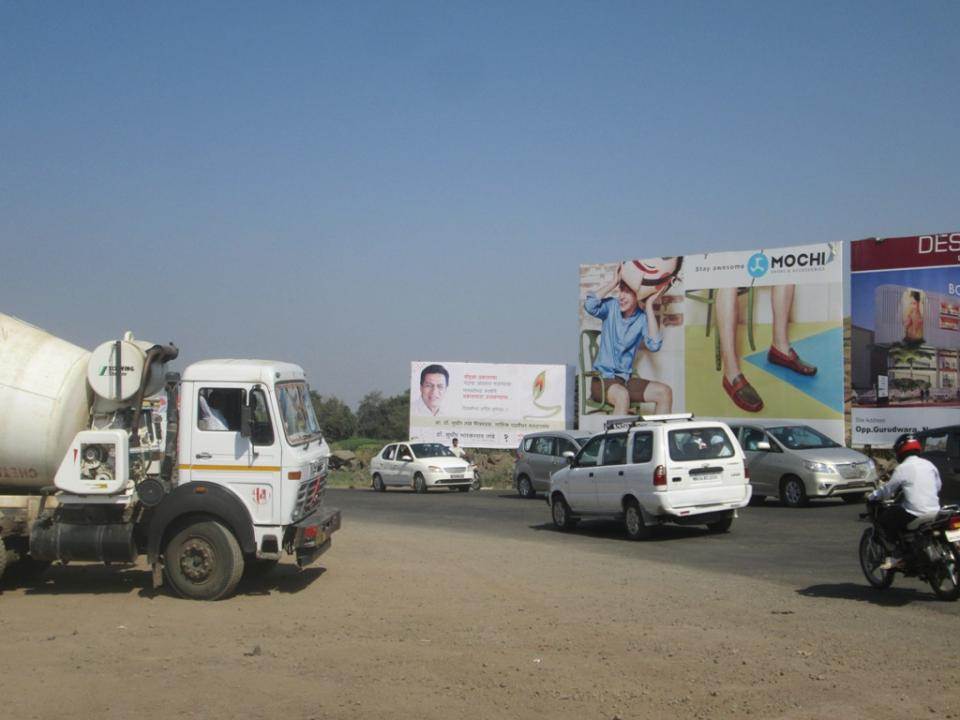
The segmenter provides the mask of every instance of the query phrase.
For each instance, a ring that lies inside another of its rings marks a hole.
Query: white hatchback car
[[[426,492],[429,487],[442,487],[455,488],[462,492],[468,491],[473,481],[473,467],[464,460],[455,456],[448,447],[440,443],[393,443],[386,446],[375,456],[371,459],[370,466],[373,488],[378,491],[383,491],[390,486],[412,487],[418,493]]]
[[[580,518],[590,516],[612,516],[623,519],[628,537],[638,539],[649,537],[657,525],[667,522],[682,524],[701,524],[716,532],[728,531],[739,510],[750,502],[751,490],[741,448],[730,428],[722,422],[694,420],[692,415],[664,415],[608,422],[606,431],[591,438],[576,455],[568,454],[569,466],[553,473],[547,499],[554,524],[563,531],[572,528]]]

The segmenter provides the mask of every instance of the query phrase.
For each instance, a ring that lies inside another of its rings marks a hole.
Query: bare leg
[[[769,362],[786,367],[801,375],[811,376],[817,374],[817,368],[799,358],[791,346],[788,334],[790,315],[795,293],[795,284],[780,286],[774,286],[772,290],[771,299],[773,314],[773,327],[772,342],[768,355]]]
[[[607,387],[607,399],[613,406],[612,414],[617,415],[627,415],[629,410],[629,405],[630,401],[628,389],[622,385],[611,385]]]
[[[789,319],[795,292],[795,285],[779,285],[772,288],[771,298],[773,317],[773,346],[782,353],[786,354],[790,353],[790,343],[788,335]]]
[[[714,303],[724,376],[730,383],[741,372],[736,344],[736,332],[738,312],[737,301],[737,288],[723,288],[717,290],[714,299]]]
[[[655,405],[655,414],[667,414],[672,412],[672,390],[670,386],[660,382],[654,381],[650,381],[644,390],[643,399],[646,402],[653,402]]]

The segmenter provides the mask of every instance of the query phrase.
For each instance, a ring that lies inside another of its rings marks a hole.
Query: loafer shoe
[[[732,382],[728,381],[724,375],[722,383],[723,388],[733,402],[740,408],[748,412],[758,412],[763,409],[764,405],[762,400],[757,392],[741,373],[736,376]]]
[[[782,353],[773,346],[771,346],[768,352],[768,362],[788,368],[801,375],[810,376],[817,374],[817,367],[807,363],[801,360],[795,350],[791,348],[789,354]]]

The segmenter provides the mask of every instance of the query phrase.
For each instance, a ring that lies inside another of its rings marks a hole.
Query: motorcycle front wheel
[[[931,576],[928,580],[932,590],[939,599],[947,601],[956,601],[960,596],[960,559],[952,546],[948,544],[937,542],[935,546],[940,557],[934,564]]]
[[[894,579],[894,570],[884,570],[880,567],[884,561],[886,553],[884,548],[876,534],[876,528],[871,527],[864,530],[859,545],[859,556],[861,568],[867,580],[872,587],[879,589],[885,589],[890,587]]]

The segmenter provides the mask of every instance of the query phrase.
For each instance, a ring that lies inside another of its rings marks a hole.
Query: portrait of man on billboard
[[[449,384],[449,373],[443,365],[437,364],[429,364],[420,372],[419,397],[414,400],[414,415],[427,416],[437,416],[440,412],[442,403]]]

